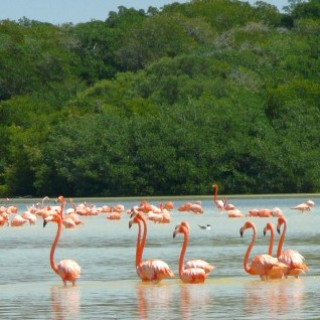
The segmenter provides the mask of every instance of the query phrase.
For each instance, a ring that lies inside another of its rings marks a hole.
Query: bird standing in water
[[[50,263],[51,267],[56,274],[60,276],[64,284],[67,285],[67,282],[71,282],[75,286],[76,282],[80,277],[81,272],[81,268],[77,262],[70,259],[62,260],[58,265],[55,261],[55,251],[60,237],[62,232],[63,224],[62,219],[63,221],[63,214],[66,202],[63,196],[59,196],[60,206],[60,212],[53,213],[45,218],[43,222],[43,227],[45,227],[48,222],[54,222],[58,224],[56,236],[52,244],[50,255]]]

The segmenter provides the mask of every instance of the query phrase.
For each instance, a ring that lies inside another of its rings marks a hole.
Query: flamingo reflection
[[[79,288],[75,286],[69,287],[59,286],[55,286],[51,288],[52,316],[54,320],[73,319],[80,319],[81,292]]]
[[[182,319],[187,320],[196,319],[197,317],[196,310],[201,309],[203,314],[210,314],[210,312],[205,310],[212,308],[213,298],[210,294],[208,287],[204,286],[195,286],[191,284],[184,284],[180,286],[181,290],[181,309]],[[194,306],[198,306],[195,310]]]
[[[297,319],[300,309],[301,313],[304,306],[305,294],[305,283],[299,279],[295,281],[291,280],[286,281],[276,280],[271,282],[251,281],[245,284],[244,288],[245,306],[244,313],[248,316],[267,314],[269,319],[277,319],[282,313],[282,315],[286,314],[288,319]]]
[[[162,319],[170,319],[172,307],[172,303],[176,300],[173,297],[172,290],[174,287],[167,285],[160,284],[154,285],[150,285],[150,283],[145,282],[141,282],[136,285],[138,308],[139,320],[158,319],[160,314]]]

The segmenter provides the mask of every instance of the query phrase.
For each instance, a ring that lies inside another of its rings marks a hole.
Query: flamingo
[[[147,224],[146,219],[143,214],[139,211],[134,210],[131,216],[132,219],[129,222],[129,228],[131,228],[134,223],[138,223],[139,231],[137,240],[136,253],[136,266],[137,272],[142,281],[160,282],[163,279],[170,278],[174,278],[174,274],[167,264],[163,261],[158,259],[154,259],[143,261],[143,253],[146,241],[147,233]],[[141,238],[142,230],[143,230],[142,240]]]
[[[242,212],[238,209],[231,209],[233,210],[228,210],[228,217],[231,218],[239,218],[243,217],[243,216]]]
[[[62,232],[63,220],[63,214],[66,202],[63,196],[60,196],[59,199],[61,205],[59,213],[54,213],[46,217],[43,222],[43,227],[45,227],[48,222],[55,222],[58,226],[56,235],[51,247],[50,256],[50,263],[51,267],[56,274],[60,276],[65,286],[66,286],[68,281],[75,285],[77,280],[80,278],[81,268],[77,262],[73,260],[69,259],[63,260],[58,264],[56,264],[55,259],[55,251],[60,237]]]
[[[171,201],[167,202],[164,204],[164,209],[171,210],[175,209],[174,208],[174,203]]]
[[[228,203],[228,199],[226,198],[225,198],[222,200],[218,199],[217,195],[218,193],[218,185],[216,184],[214,184],[213,187],[215,191],[214,196],[214,201],[216,205],[217,208],[221,210],[225,210],[230,211],[228,210],[233,210],[237,209],[235,205]]]
[[[181,280],[185,283],[203,283],[207,277],[214,268],[214,266],[203,260],[198,259],[196,260],[191,260],[184,264],[184,260],[189,240],[190,229],[189,222],[184,221],[175,227],[173,234],[173,239],[179,233],[184,234],[184,240],[179,260],[179,275]]]
[[[198,214],[203,214],[204,212],[204,210],[202,206],[201,201],[197,201],[196,203],[192,203],[189,209],[192,212]]]
[[[268,254],[264,254],[256,256],[252,260],[250,265],[248,261],[250,254],[255,243],[257,230],[255,225],[252,221],[247,221],[240,229],[240,234],[242,238],[245,230],[249,229],[253,229],[253,234],[252,239],[245,254],[243,262],[244,270],[248,273],[252,275],[256,275],[260,276],[261,280],[266,280],[270,278],[282,278],[289,267],[286,264],[279,262],[277,258],[275,258]]]
[[[27,223],[29,220],[26,219],[21,216],[22,215],[17,214],[12,218],[11,222],[11,226],[14,227],[20,227]]]
[[[9,217],[7,213],[5,212],[1,212],[0,215],[0,226],[9,225]]]
[[[122,218],[122,212],[115,211],[111,211],[107,216],[107,219],[112,220],[121,220]]]
[[[274,207],[272,210],[272,215],[273,217],[277,217],[284,216],[284,214],[282,210],[278,207]]]
[[[280,235],[280,229],[283,224],[284,226],[281,236],[280,237],[280,238],[278,246],[277,255],[278,259],[289,266],[289,269],[285,275],[287,276],[290,275],[295,276],[293,277],[298,278],[301,273],[305,273],[305,271],[309,270],[309,267],[305,264],[305,259],[299,252],[295,250],[289,249],[282,251],[282,248],[284,243],[287,227],[287,219],[284,217],[279,217],[278,219],[277,230]]]
[[[215,184],[213,186],[214,192],[215,190],[214,196],[214,200],[215,204],[218,209],[222,210],[224,209],[225,201],[218,199],[218,195],[217,197],[218,191],[218,186],[219,185]]]
[[[37,217],[36,214],[30,212],[30,211],[26,211],[22,214],[22,218],[26,219],[27,220],[28,220],[30,225],[35,225],[37,221]]]
[[[291,209],[297,210],[302,212],[303,214],[306,211],[311,211],[311,208],[316,204],[311,200],[309,200],[305,202],[298,205],[294,207],[291,207]]]

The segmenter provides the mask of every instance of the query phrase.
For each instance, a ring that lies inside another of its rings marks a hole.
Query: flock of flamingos
[[[290,249],[282,250],[287,229],[287,220],[280,208],[266,209],[252,209],[245,215],[226,199],[218,199],[218,185],[214,184],[214,203],[218,209],[226,211],[230,218],[247,217],[278,217],[276,229],[272,222],[267,223],[264,229],[264,234],[270,231],[270,240],[268,253],[256,256],[249,261],[250,255],[256,241],[257,231],[255,224],[251,221],[246,221],[240,230],[241,237],[247,229],[252,229],[252,239],[244,256],[243,265],[244,269],[248,274],[258,276],[263,280],[286,278],[290,276],[297,278],[309,269],[304,258],[298,251]],[[57,263],[55,259],[55,251],[61,235],[63,228],[75,228],[83,223],[81,219],[81,215],[97,215],[105,212],[109,220],[120,220],[125,209],[123,205],[97,207],[83,203],[77,206],[71,198],[72,208],[65,210],[67,200],[62,196],[58,197],[59,205],[50,206],[45,204],[49,197],[44,197],[41,203],[33,205],[20,216],[18,207],[13,205],[0,207],[0,226],[9,225],[13,227],[20,227],[27,223],[36,224],[38,217],[42,218],[44,227],[50,222],[57,223],[57,232],[50,250],[50,265],[54,272],[60,276],[65,286],[70,281],[74,286],[81,275],[81,268],[76,261],[67,259]],[[140,204],[125,212],[130,215],[129,229],[135,224],[139,227],[136,246],[136,271],[142,281],[151,282],[158,282],[164,279],[176,277],[167,263],[159,259],[143,260],[143,252],[146,244],[148,220],[158,223],[171,223],[171,217],[170,211],[174,208],[173,202],[161,203],[158,207],[142,200]],[[182,233],[184,239],[179,260],[179,278],[185,283],[203,283],[215,267],[211,264],[203,260],[197,259],[184,262],[190,235],[190,227],[188,221],[183,221],[174,228],[173,238]],[[191,212],[195,214],[205,213],[200,202],[188,202],[177,208],[181,212]],[[303,213],[311,210],[315,204],[311,199],[290,209],[298,210]],[[276,256],[273,256],[273,251],[275,235],[275,229],[281,234]],[[198,227],[210,229],[210,225]]]

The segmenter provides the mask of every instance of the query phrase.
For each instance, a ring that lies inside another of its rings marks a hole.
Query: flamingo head
[[[61,203],[65,203],[66,201],[64,197],[65,196],[60,195],[58,198],[59,202]]]
[[[43,220],[43,227],[45,227],[49,221],[50,222],[61,223],[62,220],[60,214],[58,213],[54,213],[52,214],[51,214]]]
[[[286,218],[282,216],[278,218],[277,228],[277,232],[280,234],[280,229],[282,225],[282,224],[286,224],[287,222]]]
[[[181,223],[176,226],[174,231],[173,234],[173,238],[175,238],[178,233],[183,233],[185,234],[190,232],[190,226],[188,222],[186,221],[182,221]]]
[[[269,229],[270,233],[271,232],[274,230],[274,226],[272,222],[268,222],[263,230],[263,231],[264,237]]]
[[[141,212],[135,211],[131,214],[130,218],[131,217],[130,221],[129,222],[129,229],[131,228],[134,223],[139,223],[139,219],[140,219],[139,217],[140,213]]]
[[[247,229],[251,229],[249,228],[256,230],[255,224],[251,221],[247,221],[243,226],[243,227],[240,228],[240,234],[242,238],[244,233],[244,231]]]
[[[309,200],[305,203],[310,207],[311,207],[315,206],[315,202],[311,200]]]

